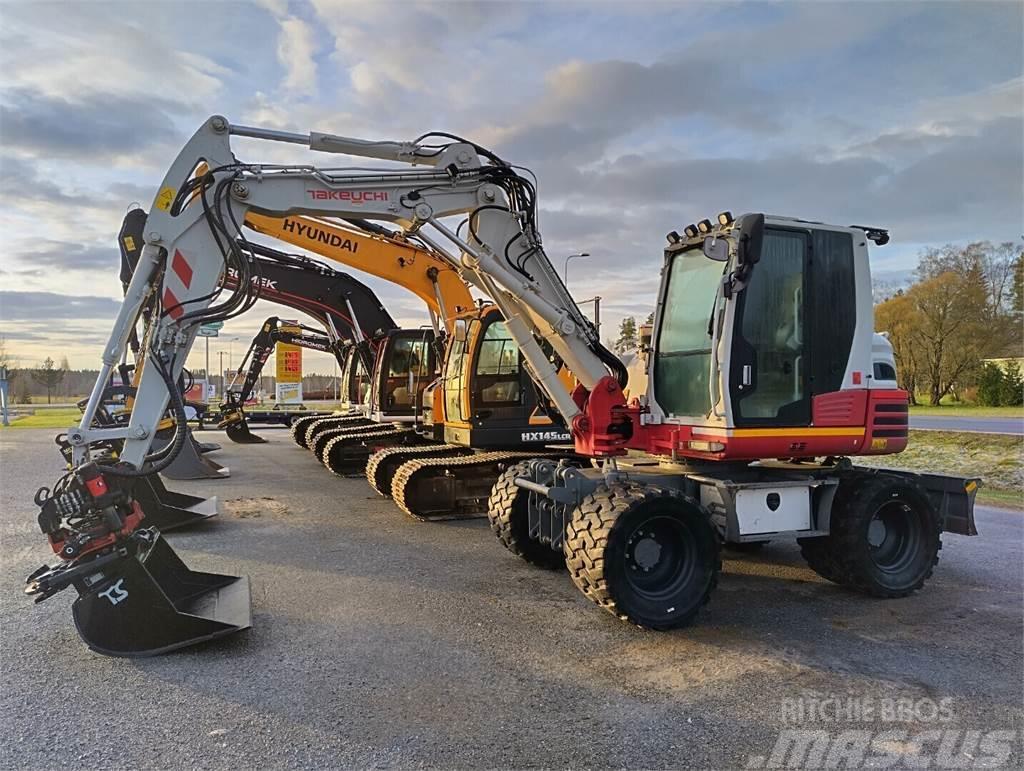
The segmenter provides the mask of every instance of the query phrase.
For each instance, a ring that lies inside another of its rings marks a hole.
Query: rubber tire
[[[921,488],[912,482],[883,474],[866,473],[841,480],[833,505],[828,536],[800,541],[801,550],[810,567],[826,579],[878,598],[897,598],[907,596],[920,589],[932,574],[941,550],[942,523],[939,514]],[[872,559],[868,539],[868,529],[875,514],[882,505],[898,502],[909,507],[913,515],[911,522],[916,530],[918,544],[912,562],[897,573],[889,573],[879,568]]]
[[[488,519],[491,528],[498,539],[509,551],[530,564],[546,570],[559,570],[565,567],[566,559],[563,553],[530,537],[528,532],[527,491],[514,485],[514,479],[518,476],[526,476],[529,468],[528,462],[520,462],[506,469],[492,488],[488,501]]]
[[[585,498],[573,513],[564,543],[564,548],[571,578],[583,594],[617,618],[652,630],[666,630],[689,625],[708,601],[717,584],[722,565],[719,538],[708,513],[696,500],[678,491],[633,484],[599,488]],[[637,596],[626,577],[625,539],[653,513],[678,519],[697,540],[694,555],[699,560],[691,580],[671,598],[653,603]]]

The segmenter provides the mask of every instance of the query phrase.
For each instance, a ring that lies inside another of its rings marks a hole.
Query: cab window
[[[504,321],[493,321],[485,330],[474,375],[474,393],[477,403],[483,406],[500,406],[520,403],[520,356],[518,347],[508,331]]]

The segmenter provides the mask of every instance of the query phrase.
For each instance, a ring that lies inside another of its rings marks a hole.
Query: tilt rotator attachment
[[[145,517],[147,526],[157,528],[162,532],[195,525],[206,521],[218,513],[217,497],[205,498],[167,490],[159,473],[152,473],[137,477],[111,477],[112,482],[138,504]],[[71,447],[60,434],[56,441],[69,466],[72,458]],[[96,449],[105,453],[108,459],[113,460],[114,454],[111,447],[97,447]]]
[[[103,473],[104,466],[89,462],[60,480],[52,492],[42,487],[35,500],[40,507],[39,526],[62,561],[53,567],[45,565],[28,577],[25,591],[39,602],[72,585],[79,594],[72,607],[75,626],[88,647],[101,654],[115,656],[151,656],[231,634],[251,626],[251,602],[248,578],[189,570],[156,529],[139,527],[146,518],[139,501],[130,496],[113,475]]]

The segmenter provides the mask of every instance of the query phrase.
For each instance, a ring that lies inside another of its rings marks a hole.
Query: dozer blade
[[[79,595],[71,608],[78,633],[89,648],[104,655],[124,657],[152,656],[235,633],[251,627],[251,598],[248,578],[208,573],[190,570],[158,533],[152,546],[104,565],[94,573],[75,582]]]
[[[150,474],[135,480],[131,495],[139,504],[145,516],[145,526],[155,527],[162,532],[178,528],[192,526],[206,521],[218,513],[217,497],[213,497],[208,499],[168,490],[158,474]]]
[[[256,434],[252,433],[246,421],[242,420],[237,422],[230,423],[225,426],[225,430],[229,439],[236,443],[247,444],[266,443],[266,439]]]
[[[192,435],[192,430],[188,430],[187,438],[181,450],[171,464],[161,472],[168,478],[179,480],[228,478],[230,474],[230,469],[202,456],[198,448],[198,443]],[[158,435],[153,443],[153,450],[162,449],[170,440]]]

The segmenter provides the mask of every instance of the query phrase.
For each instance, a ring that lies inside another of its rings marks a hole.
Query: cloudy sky
[[[757,211],[892,228],[893,243],[873,254],[875,274],[897,275],[915,265],[917,252],[927,244],[1022,237],[1023,96],[1021,3],[693,3],[339,2],[335,0],[238,2],[34,2],[0,2],[0,334],[23,367],[66,354],[75,367],[95,367],[118,306],[116,234],[125,209],[135,201],[148,208],[160,179],[182,143],[208,115],[220,112],[236,123],[382,139],[410,139],[430,129],[463,134],[534,170],[540,180],[541,224],[548,253],[560,270],[565,254],[585,250],[593,256],[572,262],[568,282],[578,298],[603,295],[606,337],[625,315],[645,316],[653,305],[665,232],[722,210]],[[370,282],[402,324],[421,325],[426,314],[411,294],[371,278]],[[211,350],[232,346],[235,358],[272,307],[263,303],[247,317],[230,323]],[[236,153],[246,161],[278,160],[256,144],[242,142]],[[330,372],[330,361],[312,355],[306,369]]]

